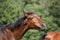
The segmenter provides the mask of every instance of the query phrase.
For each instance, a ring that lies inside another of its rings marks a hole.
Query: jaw
[[[45,27],[37,27],[38,30],[43,31],[47,30],[47,28]]]
[[[41,23],[43,24],[36,24],[37,27],[41,30],[46,30],[47,28],[45,23]]]

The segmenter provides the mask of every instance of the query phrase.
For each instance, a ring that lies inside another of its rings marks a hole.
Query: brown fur
[[[60,32],[48,32],[46,36],[45,35],[45,40],[60,40]]]
[[[40,17],[33,13],[28,13],[24,12],[24,17],[23,17],[19,19],[14,23],[9,24],[0,26],[1,29],[0,32],[1,30],[0,34],[3,34],[0,36],[0,40],[17,40],[21,39],[21,38],[23,35],[27,30],[28,29],[39,29],[43,30],[46,29],[46,26],[44,22]]]
[[[0,40],[15,40],[15,39],[12,32],[10,30],[6,29],[5,30],[4,32],[0,31]]]

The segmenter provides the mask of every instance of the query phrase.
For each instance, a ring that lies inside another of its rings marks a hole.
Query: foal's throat
[[[14,36],[17,40],[21,39],[21,38],[27,30],[28,28],[28,26],[23,26],[21,27],[15,28],[13,34],[14,32]]]

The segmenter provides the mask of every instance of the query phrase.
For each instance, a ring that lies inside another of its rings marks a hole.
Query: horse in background
[[[48,31],[51,29],[47,29],[45,32],[45,34],[38,40],[60,40],[60,32],[52,32],[54,31],[50,32]]]
[[[46,36],[45,35],[45,40],[49,39],[50,40],[60,40],[60,32],[48,32]]]
[[[49,32],[45,35],[44,39],[41,40],[60,40],[60,32]]]
[[[21,39],[21,38],[25,33],[28,29],[32,29],[45,30],[47,28],[45,23],[40,17],[35,14],[31,12],[26,13],[28,12],[24,12],[24,16],[20,18],[15,22],[10,24],[5,25],[1,25],[0,28],[0,40],[17,40]]]

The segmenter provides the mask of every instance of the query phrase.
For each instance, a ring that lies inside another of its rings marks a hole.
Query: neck
[[[27,26],[24,22],[25,18],[24,16],[23,18],[21,18],[14,23],[9,24],[5,26],[4,27],[4,28],[8,28],[13,34],[16,39],[17,40],[21,39],[21,38],[27,30],[28,28],[28,24]]]
[[[28,28],[28,26],[23,26],[21,27],[15,28],[13,33],[15,38],[16,38],[16,40],[22,39],[21,38],[27,30]]]

